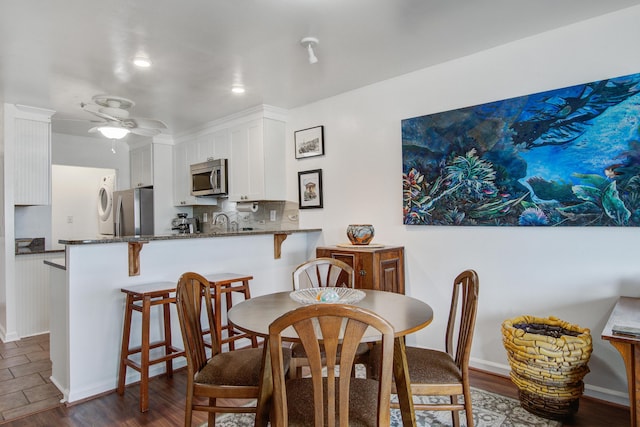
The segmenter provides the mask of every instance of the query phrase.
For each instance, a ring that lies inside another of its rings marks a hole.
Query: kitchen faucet
[[[227,232],[228,230],[229,222],[229,218],[227,214],[223,213],[220,213],[215,215],[213,223],[214,227],[218,225],[218,221],[220,217],[224,217],[222,218],[222,222],[224,225],[224,231]]]

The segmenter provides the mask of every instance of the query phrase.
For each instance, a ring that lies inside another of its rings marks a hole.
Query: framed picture
[[[322,169],[317,169],[315,170],[311,170],[298,172],[299,200],[299,209],[318,208],[323,208],[322,185]]]
[[[324,155],[324,144],[323,125],[301,130],[294,132],[295,148],[295,155],[296,159]]]

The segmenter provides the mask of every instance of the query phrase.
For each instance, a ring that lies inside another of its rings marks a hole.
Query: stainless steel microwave
[[[190,165],[191,183],[191,195],[196,196],[223,196],[228,194],[228,176],[227,167],[228,163],[227,159],[218,159]]]

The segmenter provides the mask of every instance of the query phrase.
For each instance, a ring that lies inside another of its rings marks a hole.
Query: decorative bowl
[[[299,303],[304,304],[328,303],[347,304],[354,304],[361,300],[365,297],[365,293],[360,290],[350,288],[336,287],[318,287],[314,288],[310,288],[297,290],[290,293],[290,298]]]
[[[373,225],[369,224],[350,224],[347,228],[347,236],[353,245],[366,245],[370,243],[374,236],[374,229]]]

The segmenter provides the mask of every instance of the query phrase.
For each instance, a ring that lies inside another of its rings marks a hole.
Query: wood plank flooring
[[[50,364],[48,357],[48,334],[6,344],[0,343],[0,407],[11,406],[8,410],[0,408],[0,412],[18,416],[35,410],[40,412],[0,423],[4,427],[47,427],[51,426],[82,427],[124,426],[128,427],[147,426],[159,427],[182,426],[184,422],[184,411],[186,383],[186,369],[178,370],[171,379],[161,376],[150,380],[150,410],[145,413],[139,413],[139,386],[135,384],[127,387],[124,397],[114,392],[71,406],[56,404],[60,397],[59,391],[49,382]],[[582,397],[577,415],[563,424],[567,426],[597,427],[602,426],[629,426],[629,409],[593,399]],[[472,386],[517,399],[517,389],[508,378],[474,370],[471,375]],[[198,426],[206,421],[206,414],[194,412],[193,426]],[[46,405],[56,405],[53,409],[42,410]]]
[[[0,422],[49,408],[57,406],[62,396],[61,392],[50,382],[51,370],[51,362],[49,358],[49,335],[45,334],[7,343],[0,342]]]

